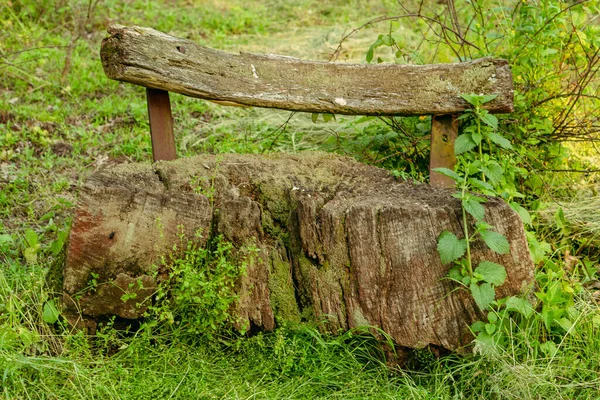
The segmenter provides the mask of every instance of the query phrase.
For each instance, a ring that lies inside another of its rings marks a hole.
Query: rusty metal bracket
[[[455,183],[452,179],[434,171],[433,168],[443,167],[453,169],[456,163],[456,159],[454,151],[454,144],[458,134],[458,124],[457,115],[433,115],[432,119],[430,155],[430,185],[438,187],[453,187]]]
[[[168,91],[157,89],[146,88],[146,91],[150,128],[153,156],[153,161],[164,160],[173,160],[177,158],[176,151],[173,128],[173,120]]]

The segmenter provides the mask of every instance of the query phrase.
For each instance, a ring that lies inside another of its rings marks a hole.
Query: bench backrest
[[[176,157],[168,92],[232,104],[318,113],[391,116],[433,115],[430,169],[441,166],[452,168],[454,161],[453,143],[458,131],[458,124],[453,116],[470,107],[459,95],[473,93],[498,96],[483,107],[492,113],[505,113],[513,111],[513,88],[511,72],[506,60],[485,58],[463,63],[423,65],[378,64],[374,65],[305,61],[295,58],[276,55],[232,54],[204,47],[193,42],[147,28],[115,25],[109,28],[110,35],[102,43],[101,57],[106,75],[110,78],[146,87],[150,120],[154,159],[172,159]],[[443,186],[449,183],[442,175],[432,173],[432,183]]]

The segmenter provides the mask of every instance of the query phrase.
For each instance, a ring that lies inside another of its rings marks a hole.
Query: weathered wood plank
[[[113,79],[205,99],[230,102],[251,106],[321,113],[371,115],[417,115],[458,113],[468,108],[468,104],[458,95],[467,93],[496,94],[497,98],[484,106],[491,112],[500,113],[513,111],[513,89],[511,73],[506,60],[486,58],[464,63],[424,65],[379,64],[375,65],[305,61],[291,57],[243,53],[236,55],[204,47],[190,41],[168,35],[149,28],[116,26],[109,27],[110,36],[102,42],[101,58],[107,76]]]
[[[168,92],[163,90],[147,88],[146,90],[149,119],[153,156],[153,161],[164,160],[173,160],[177,158],[173,127],[173,120]]]
[[[444,115],[442,116],[432,116],[431,136],[430,157],[430,164],[429,168],[430,174],[430,184],[437,187],[453,187],[455,183],[452,179],[439,173],[434,171],[435,168],[444,167],[449,169],[453,169],[456,162],[456,157],[454,151],[454,144],[458,134],[458,121],[454,115]]]

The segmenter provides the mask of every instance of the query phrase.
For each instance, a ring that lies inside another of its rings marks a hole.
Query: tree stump
[[[240,296],[234,310],[242,321],[256,329],[272,330],[279,322],[309,319],[322,322],[323,329],[333,332],[366,325],[381,328],[400,346],[414,348],[433,345],[455,351],[473,340],[468,326],[483,316],[471,296],[445,277],[450,267],[442,265],[436,248],[439,235],[446,229],[462,237],[462,215],[460,201],[452,197],[452,190],[398,181],[385,170],[361,164],[352,159],[324,153],[297,154],[200,156],[150,165],[128,164],[101,171],[89,178],[82,190],[70,237],[64,276],[64,305],[72,310],[78,310],[88,319],[110,314],[130,319],[141,318],[159,281],[151,272],[182,234],[203,246],[209,235],[221,234],[237,248],[252,243],[260,249],[258,262],[252,264],[236,286]],[[487,222],[508,239],[511,253],[503,255],[492,252],[482,243],[474,242],[472,250],[473,261],[489,260],[504,265],[508,275],[505,283],[496,290],[500,297],[519,294],[533,279],[533,268],[521,220],[507,204],[498,199],[489,199],[485,204]],[[125,290],[136,290],[136,299],[121,299]],[[199,230],[208,234],[198,237],[193,234]],[[97,284],[96,290],[89,290],[91,281]]]

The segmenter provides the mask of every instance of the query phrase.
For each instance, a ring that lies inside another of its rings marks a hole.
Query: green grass
[[[237,398],[440,399],[480,398],[501,399],[596,399],[600,390],[600,321],[597,292],[586,289],[598,279],[585,280],[579,269],[569,269],[563,251],[574,243],[557,242],[552,260],[541,258],[539,271],[553,272],[561,290],[558,302],[568,303],[568,317],[576,321],[570,329],[547,328],[539,318],[526,320],[515,315],[508,319],[498,347],[479,345],[480,352],[467,356],[451,355],[437,359],[427,348],[413,354],[405,370],[387,364],[383,345],[365,332],[342,333],[338,336],[322,335],[316,327],[288,326],[249,338],[224,338],[212,341],[173,329],[161,330],[146,326],[135,333],[114,329],[110,322],[92,338],[70,328],[62,320],[52,325],[44,322],[44,307],[61,291],[56,278],[65,254],[61,249],[77,199],[78,189],[89,175],[100,168],[123,162],[150,162],[151,154],[144,89],[106,79],[97,52],[109,24],[146,25],[223,50],[280,53],[309,59],[328,60],[343,34],[376,16],[402,13],[396,0],[275,1],[219,0],[155,2],[136,0],[120,1],[13,0],[0,3],[0,264],[0,395],[6,399],[46,398],[51,399]],[[288,112],[243,108],[229,108],[176,95],[172,96],[179,155],[184,156],[201,153],[336,150],[423,180],[427,161],[425,137],[428,120],[416,118],[401,120],[401,128],[415,132],[414,142],[404,142],[381,121],[370,119],[359,122],[339,115],[335,121],[312,123],[310,115],[296,114],[284,131],[278,128],[290,117]],[[390,26],[369,27],[349,38],[339,60],[363,61],[370,44]],[[598,219],[590,211],[597,203],[587,194],[584,201],[573,201],[566,217],[587,227],[587,237],[597,234]],[[408,45],[421,41],[414,21],[395,27]],[[29,229],[35,231],[41,246],[32,250],[38,260],[29,263],[24,255],[31,246],[24,237]],[[435,44],[424,43],[420,51],[427,56],[451,61],[452,54],[439,54]],[[377,55],[389,61],[391,55],[379,48]],[[553,288],[540,282],[540,294]],[[410,164],[401,156],[410,148]],[[544,233],[549,242],[555,232]],[[565,184],[557,178],[556,186]]]

